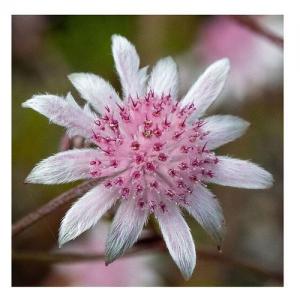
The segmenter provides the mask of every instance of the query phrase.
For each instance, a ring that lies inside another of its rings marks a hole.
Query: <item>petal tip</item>
[[[62,246],[71,240],[74,239],[74,238],[65,232],[63,234],[64,228],[63,230],[63,226],[62,224],[59,232],[58,243],[58,247],[61,248],[62,248]]]
[[[112,251],[111,249],[106,249],[105,252],[105,265],[107,266],[114,262],[119,256],[122,256],[120,255],[115,255]]]
[[[66,242],[59,237],[58,244],[58,248],[62,248],[62,247],[65,243]]]
[[[243,119],[239,119],[241,134],[242,135],[247,131],[251,123]]]
[[[226,57],[223,58],[218,61],[218,63],[222,64],[224,68],[229,70],[231,66],[230,59]]]
[[[36,168],[38,167],[34,167],[25,179],[24,182],[25,184],[34,183],[32,184],[36,183],[40,183],[40,182],[37,176],[36,175]]]
[[[245,120],[243,120],[244,126],[246,130],[250,127],[251,123]]]
[[[29,101],[31,100],[28,100],[24,102],[21,104],[21,107],[26,108],[30,108],[30,104]]]
[[[264,169],[264,168],[258,166],[258,170],[261,172],[257,174],[258,178],[258,180],[256,184],[257,185],[252,187],[255,189],[268,189],[272,187],[274,183],[274,179],[272,174]]]
[[[128,44],[126,45],[131,45],[131,44],[128,39],[123,36],[119,34],[113,34],[111,37],[112,42],[113,46],[116,46],[118,43],[118,45],[123,44],[123,45]]]
[[[174,60],[171,56],[166,56],[165,58],[161,59],[162,61],[165,60],[165,62],[171,63],[176,65],[175,61]]]
[[[22,103],[21,106],[24,108],[28,108],[35,109],[36,105],[38,104],[37,101],[38,99],[37,98],[42,96],[40,95],[33,95],[32,98],[29,99]]]
[[[191,279],[194,269],[195,269],[196,261],[194,260],[190,265],[186,266],[185,266],[182,268],[180,268],[183,278],[187,281]]]
[[[24,183],[29,184],[49,184],[49,182],[43,180],[43,175],[44,175],[41,171],[39,167],[39,165],[35,166],[26,178],[25,177]]]
[[[105,261],[105,266],[108,266],[112,264],[118,257],[114,257],[108,254],[105,254],[105,258],[104,263]]]
[[[59,240],[58,244],[58,248],[61,249],[64,244],[64,242],[60,242]]]
[[[124,253],[124,248],[119,244],[117,243],[116,245],[116,241],[113,237],[113,239],[110,238],[113,236],[109,235],[107,241],[106,240],[105,253],[105,263],[108,265],[115,261],[117,258],[121,257]]]
[[[226,80],[230,71],[231,65],[229,58],[226,58],[226,57],[216,61],[213,65],[214,66],[217,73],[216,74],[217,76],[219,71],[219,76],[223,76],[224,80]]]
[[[111,37],[112,42],[113,42],[120,37],[123,37],[121,35],[117,34],[113,34]]]
[[[30,179],[29,175],[25,178],[24,183],[25,184],[27,184],[32,183]]]
[[[72,82],[75,80],[76,80],[76,78],[80,73],[75,72],[70,74],[66,77]]]
[[[192,273],[190,274],[186,274],[182,273],[183,277],[185,281],[189,281],[192,275]]]
[[[274,184],[274,178],[271,173],[267,172],[269,171],[264,171],[266,172],[265,176],[265,180],[263,184],[262,183],[262,188],[267,189],[271,188]]]

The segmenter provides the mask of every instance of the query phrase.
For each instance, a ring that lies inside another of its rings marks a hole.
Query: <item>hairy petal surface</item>
[[[139,93],[140,95],[144,95],[146,92],[146,90],[147,82],[149,78],[148,69],[150,67],[146,66],[142,68],[141,68],[138,73],[139,79]]]
[[[143,83],[145,76],[145,71],[140,72],[139,68],[140,60],[136,50],[134,46],[125,38],[121,36],[117,35],[112,35],[112,50],[116,68],[119,75],[122,87],[125,100],[127,100],[127,97],[130,95],[135,98],[138,93],[139,96],[143,95],[144,87]]]
[[[189,199],[189,204],[185,205],[185,208],[196,220],[207,232],[216,242],[220,246],[223,240],[225,229],[224,225],[225,225],[222,209],[219,203],[214,194],[207,189],[201,185],[195,187]]]
[[[38,163],[31,172],[26,179],[26,183],[54,184],[62,183],[66,183],[82,179],[86,179],[91,178],[89,170],[89,164],[92,159],[98,159],[102,157],[98,150],[86,149],[77,149],[75,150],[70,150],[56,154],[45,159]]]
[[[203,115],[205,112],[218,96],[223,88],[229,72],[230,68],[229,59],[225,58],[217,61],[208,67],[205,71],[193,85],[188,92],[181,102],[182,107],[189,105],[193,103],[196,109],[190,117],[189,120],[192,121]]]
[[[234,116],[226,115],[217,115],[209,117],[204,119],[205,124],[202,129],[209,132],[207,143],[207,148],[212,150],[221,146],[238,138],[244,134],[248,127],[249,127],[250,123],[240,118]]]
[[[208,180],[208,182],[214,183],[222,185],[236,187],[252,189],[263,189],[271,187],[273,184],[273,178],[271,174],[262,168],[255,164],[251,162],[232,158],[224,156],[218,156],[219,161],[215,166],[213,170],[213,177]]]
[[[160,211],[155,212],[156,216],[158,220],[161,231],[167,246],[172,257],[182,273],[185,279],[189,279],[190,278],[195,267],[196,261],[196,255],[194,242],[192,237],[188,226],[181,214],[180,210],[174,205],[169,205],[164,213]]]
[[[74,100],[70,93],[69,93],[66,98],[58,96],[52,95],[36,95],[22,104],[23,107],[27,108],[31,108],[36,111],[49,118],[49,120],[58,125],[63,126],[69,129],[68,132],[70,136],[79,135],[87,138],[91,138],[91,128],[94,122],[94,116],[81,108]]]
[[[106,243],[105,256],[106,254],[106,265],[112,262],[116,259],[124,254],[124,252],[134,244],[138,238],[143,228],[148,216],[148,211],[139,209],[136,203],[132,198],[128,200],[122,200],[122,201],[114,218]]]
[[[90,103],[99,114],[104,114],[105,110],[105,107],[113,107],[117,104],[121,104],[121,100],[116,92],[109,82],[106,81],[100,77],[94,74],[88,73],[73,73],[68,76],[70,81],[71,81],[73,85],[78,91],[83,99],[84,99]]]
[[[161,96],[162,94],[166,95],[170,94],[173,100],[177,98],[178,80],[178,75],[176,63],[174,61],[171,57],[167,57],[158,61],[154,67],[152,71],[148,86],[148,90],[153,90],[156,95]]]
[[[116,192],[112,190],[107,189],[102,185],[98,185],[92,189],[79,199],[68,211],[63,219],[60,227],[59,236],[59,245],[60,247],[67,242],[74,239],[88,229],[95,225],[107,210],[111,208],[116,201],[118,196]]]

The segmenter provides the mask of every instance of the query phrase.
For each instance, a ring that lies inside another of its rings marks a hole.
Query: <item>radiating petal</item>
[[[125,38],[121,36],[117,35],[112,35],[112,50],[116,68],[119,75],[122,87],[125,101],[129,95],[136,98],[136,95],[142,95],[143,89],[144,88],[141,84],[139,69],[140,60],[136,50],[134,46]]]
[[[124,252],[134,244],[138,238],[148,217],[148,211],[140,209],[133,198],[128,200],[123,200],[115,216],[107,239],[105,252],[106,258],[106,265],[112,262],[116,259],[124,254]]]
[[[219,203],[214,194],[212,194],[209,190],[202,186],[198,184],[194,189],[189,199],[189,203],[183,207],[196,219],[196,220],[207,232],[217,243],[221,247],[225,230],[225,224],[222,209]]]
[[[59,245],[60,247],[67,242],[74,239],[88,229],[96,224],[106,211],[111,208],[116,201],[118,196],[116,192],[108,189],[102,185],[98,185],[92,189],[79,199],[68,211],[63,219],[60,227],[59,236]]]
[[[179,209],[174,205],[169,205],[164,212],[159,211],[155,212],[156,216],[158,220],[161,231],[167,246],[172,257],[182,273],[185,279],[189,279],[190,278],[195,267],[196,261],[196,255],[194,242],[190,232],[189,228],[181,214]]]
[[[31,172],[26,179],[26,183],[54,184],[71,182],[82,179],[86,179],[91,178],[89,170],[89,165],[91,160],[95,159],[99,159],[101,155],[98,150],[86,149],[77,149],[75,150],[70,150],[56,154],[45,159],[38,163]]]
[[[219,162],[214,166],[213,170],[213,177],[207,181],[210,182],[222,185],[236,187],[252,189],[262,189],[271,187],[273,184],[273,178],[271,174],[262,168],[255,164],[251,162],[232,158],[223,156],[218,156]]]
[[[181,107],[189,105],[193,103],[196,109],[190,117],[190,122],[198,118],[205,113],[209,106],[213,103],[220,93],[224,85],[230,69],[230,64],[228,59],[224,58],[224,59],[219,60],[208,67],[205,71],[193,85],[188,92],[186,96],[182,99],[181,103]]]
[[[91,129],[93,125],[94,121],[94,116],[83,111],[83,109],[79,107],[73,98],[70,92],[66,98],[53,95],[36,95],[22,104],[23,107],[27,108],[31,108],[36,111],[49,118],[49,120],[61,126],[63,126],[69,129],[68,132],[70,136],[79,135],[84,136],[82,137],[90,138],[92,134]]]
[[[202,129],[209,132],[207,139],[207,149],[214,149],[234,140],[238,138],[244,134],[248,127],[249,127],[250,123],[244,120],[234,116],[226,115],[215,115],[204,119],[205,124]]]
[[[88,73],[73,73],[68,76],[69,79],[80,94],[82,98],[91,103],[95,110],[100,114],[104,114],[105,110],[105,107],[114,107],[115,104],[121,104],[121,100],[116,92],[109,82],[106,81],[98,76],[94,74]]]
[[[174,61],[171,57],[167,57],[158,61],[154,67],[152,71],[150,79],[148,85],[148,90],[153,90],[156,95],[161,96],[162,94],[166,95],[171,94],[173,100],[177,98],[178,81],[178,75],[176,63]]]
[[[139,75],[138,73],[139,79],[140,90],[139,95],[143,95],[147,92],[146,91],[147,82],[149,78],[148,69],[150,67],[146,66],[139,70]]]

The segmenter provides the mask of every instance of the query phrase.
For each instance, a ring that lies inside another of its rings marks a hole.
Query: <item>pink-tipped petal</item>
[[[50,121],[61,126],[68,128],[68,132],[70,136],[79,135],[84,136],[82,137],[90,138],[92,134],[91,129],[94,122],[94,118],[92,114],[88,114],[81,109],[77,104],[69,92],[66,98],[53,95],[36,95],[22,104],[22,107],[30,108],[36,111],[49,118]]]
[[[188,92],[181,102],[182,107],[194,104],[196,109],[190,117],[190,121],[196,120],[197,118],[201,117],[218,96],[222,90],[229,73],[230,67],[229,59],[225,58],[217,61],[208,67],[205,71],[193,85]]]
[[[140,73],[139,70],[140,59],[134,46],[125,38],[119,35],[112,35],[112,50],[116,68],[120,79],[125,100],[129,96],[136,97],[136,95],[142,96],[145,88],[141,83],[144,80],[141,80],[141,75],[145,75],[145,73]]]
[[[170,94],[173,99],[177,99],[178,81],[178,75],[176,63],[174,61],[171,57],[167,57],[158,61],[154,67],[152,71],[148,85],[148,90],[152,90],[158,96]]]
[[[189,203],[183,207],[196,219],[196,220],[216,242],[220,246],[223,240],[225,229],[224,225],[225,225],[222,209],[219,203],[214,194],[204,187],[199,184],[194,190],[189,199]]]
[[[106,254],[106,265],[112,262],[116,259],[124,254],[124,252],[134,244],[138,238],[148,217],[148,211],[140,209],[134,199],[127,200],[123,200],[114,218],[106,243],[105,256]]]
[[[59,234],[59,245],[60,247],[67,242],[74,239],[88,229],[96,224],[103,215],[109,209],[113,206],[117,199],[117,195],[114,190],[110,190],[106,188],[102,185],[98,185],[88,192],[77,201],[68,211],[63,219],[61,223]]]
[[[240,118],[234,116],[226,115],[213,115],[215,116],[208,117],[204,119],[204,123],[203,130],[209,132],[207,140],[207,149],[214,149],[219,147],[238,138],[244,134],[248,127],[249,127],[250,123]]]
[[[179,209],[174,205],[169,205],[164,212],[159,211],[155,212],[164,239],[171,255],[186,280],[190,278],[192,274],[195,267],[196,261],[196,255],[194,242],[192,237],[188,226],[181,214]]]
[[[251,162],[232,158],[223,156],[218,156],[218,162],[213,169],[213,176],[207,181],[209,182],[227,186],[252,189],[261,189],[270,188],[273,184],[273,178],[271,174],[262,168],[255,164]]]
[[[121,100],[116,92],[109,82],[106,81],[100,77],[94,74],[88,73],[73,73],[68,76],[69,79],[80,94],[82,98],[91,103],[94,108],[98,113],[103,114],[105,113],[105,107],[113,107],[117,104],[121,105]]]
[[[101,158],[101,154],[97,150],[87,149],[77,149],[75,150],[70,150],[56,154],[45,159],[38,163],[33,169],[26,179],[26,183],[54,184],[62,183],[66,183],[78,180],[91,178],[90,171],[90,161],[97,158],[97,159]]]

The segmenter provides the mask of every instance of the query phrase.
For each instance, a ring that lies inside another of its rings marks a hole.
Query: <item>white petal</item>
[[[166,212],[155,211],[160,227],[162,233],[167,246],[172,257],[182,273],[185,279],[189,279],[190,278],[195,267],[196,261],[196,255],[194,242],[190,232],[189,228],[181,214],[179,209],[174,205],[168,205]]]
[[[181,107],[189,105],[193,103],[196,109],[190,117],[190,122],[200,117],[216,99],[220,93],[224,85],[230,69],[230,64],[228,59],[224,58],[210,65],[189,90],[186,96],[182,99],[181,103]]]
[[[59,245],[60,247],[67,242],[74,239],[88,229],[96,224],[103,215],[109,209],[110,209],[117,199],[117,194],[101,185],[98,185],[92,189],[79,199],[68,211],[62,221],[59,233]]]
[[[146,85],[149,78],[148,72],[148,68],[150,67],[146,66],[142,68],[139,71],[138,75],[139,77],[140,91],[139,95],[144,95],[146,92]]]
[[[84,149],[78,149],[74,150],[70,150],[56,154],[45,159],[38,163],[27,177],[25,182],[28,183],[54,184],[71,182],[77,180],[90,178],[89,167],[90,161],[97,158],[98,159],[100,158],[100,154],[98,150]]]
[[[271,187],[273,184],[273,178],[271,174],[262,168],[255,164],[251,162],[222,156],[218,156],[219,162],[215,166],[212,171],[214,176],[208,182],[216,183],[221,185],[253,189],[262,189]]]
[[[82,98],[91,103],[95,110],[101,114],[105,113],[105,106],[110,107],[116,104],[121,104],[121,101],[118,95],[114,89],[110,84],[110,83],[106,81],[98,76],[94,74],[88,73],[73,73],[68,76],[69,79],[80,94]]]
[[[148,90],[153,90],[156,95],[161,96],[162,94],[167,95],[170,93],[173,99],[177,99],[178,79],[178,75],[176,63],[174,61],[171,57],[167,57],[158,61],[154,67],[152,71],[148,86]]]
[[[105,252],[106,256],[106,265],[112,262],[116,259],[124,254],[124,252],[134,244],[138,238],[142,230],[147,219],[148,213],[146,210],[141,210],[137,205],[135,199],[131,199],[127,200],[123,200],[114,218],[108,237],[106,244],[106,248]]]
[[[117,35],[112,35],[112,50],[116,68],[119,75],[122,87],[125,101],[129,95],[136,98],[136,95],[142,95],[144,86],[141,85],[141,80],[139,70],[140,59],[134,46],[125,38],[121,36]]]
[[[197,185],[194,189],[189,199],[189,204],[184,206],[186,209],[196,220],[207,232],[218,244],[220,246],[222,242],[225,230],[224,225],[224,218],[221,206],[219,204],[214,194],[213,194],[207,189],[200,185]]]
[[[216,115],[204,119],[205,124],[203,127],[203,131],[209,131],[207,138],[207,149],[214,149],[234,140],[238,138],[244,134],[248,127],[249,127],[250,123],[244,120],[234,116],[226,115]]]
[[[36,111],[49,118],[49,120],[61,126],[63,126],[69,129],[68,133],[72,136],[75,135],[80,135],[87,138],[90,138],[92,134],[91,129],[94,123],[94,119],[92,115],[85,113],[77,104],[70,93],[66,98],[53,95],[36,95],[32,98],[23,103],[22,106],[26,108],[31,108]]]

